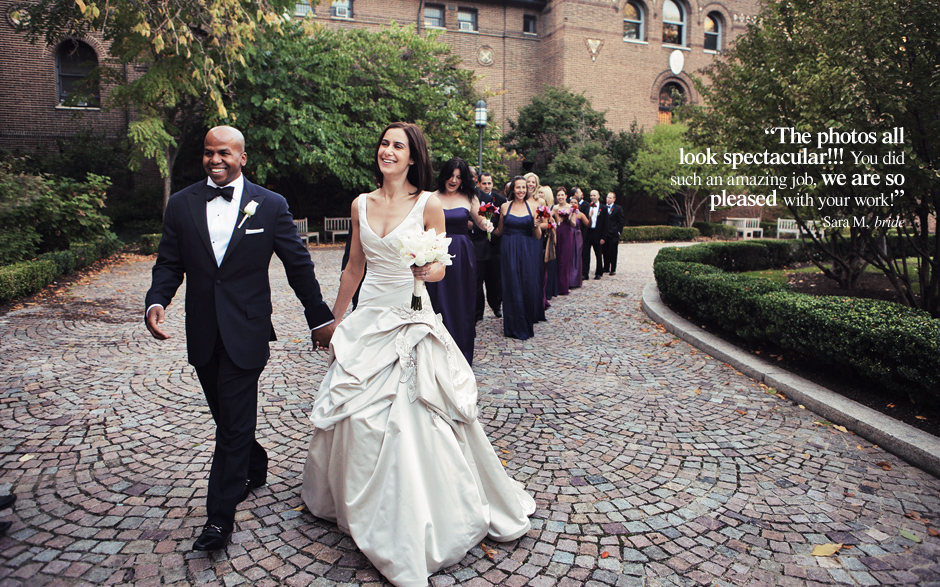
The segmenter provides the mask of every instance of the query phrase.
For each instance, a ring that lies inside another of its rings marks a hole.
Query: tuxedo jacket
[[[477,261],[485,261],[490,259],[493,254],[498,254],[501,238],[500,236],[492,235],[490,239],[487,239],[487,233],[474,226],[469,236],[473,242]],[[480,205],[491,203],[499,210],[502,204],[508,200],[494,190],[488,195],[479,190],[477,195]],[[491,220],[494,225],[498,225],[498,217],[494,216]]]
[[[240,212],[223,260],[218,266],[210,239],[206,215],[208,184],[205,180],[183,189],[170,197],[165,211],[163,231],[156,262],[152,271],[152,284],[146,295],[145,308],[157,303],[168,307],[185,275],[186,279],[185,314],[187,345],[189,362],[197,367],[207,364],[214,352],[217,332],[234,364],[244,369],[256,369],[264,366],[269,356],[269,341],[276,339],[271,319],[273,309],[268,271],[272,255],[276,254],[282,262],[290,285],[304,306],[308,327],[313,328],[333,320],[332,312],[323,300],[310,255],[300,239],[284,197],[245,180],[240,211],[252,200],[258,203],[255,214],[241,223],[245,213]]]
[[[612,239],[616,238],[618,241],[624,227],[625,222],[624,213],[621,206],[613,203],[611,210],[608,214],[608,221],[607,238]],[[606,213],[606,205],[604,205],[604,210]]]
[[[592,230],[590,227],[590,218],[591,216],[590,205],[588,203],[585,214],[588,218],[587,228],[585,236],[590,243],[599,245],[601,239],[606,240],[609,227],[609,218],[605,204],[598,204],[599,210],[596,225]]]

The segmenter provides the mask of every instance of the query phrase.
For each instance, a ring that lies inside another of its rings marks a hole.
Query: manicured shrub
[[[18,263],[0,268],[0,302],[35,293],[53,281],[57,275],[56,263],[49,260],[37,260]]]
[[[736,236],[736,227],[722,223],[706,222],[696,222],[692,226],[699,230],[700,234],[705,237],[732,238]]]
[[[663,247],[654,261],[654,273],[664,301],[705,323],[748,340],[771,342],[784,349],[798,352],[816,362],[859,374],[890,390],[907,394],[914,401],[940,406],[940,322],[925,312],[884,301],[838,296],[819,297],[791,292],[787,287],[767,280],[724,272],[721,267],[741,267],[747,270],[770,268],[769,261],[776,260],[781,265],[800,259],[803,254],[798,241],[748,241],[733,243],[709,243],[687,247]]]
[[[634,226],[624,228],[619,239],[623,242],[678,241],[691,241],[701,235],[696,228],[689,228],[666,226]]]
[[[156,254],[162,234],[145,234],[140,237],[140,252],[145,255]]]
[[[76,269],[76,264],[77,260],[74,252],[70,250],[58,251],[41,254],[38,259],[52,261],[56,266],[56,276],[70,273]]]

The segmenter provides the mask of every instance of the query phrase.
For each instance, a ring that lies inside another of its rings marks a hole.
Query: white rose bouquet
[[[452,264],[452,256],[448,252],[448,248],[452,239],[447,237],[445,233],[437,234],[433,228],[426,231],[407,234],[399,239],[398,244],[399,253],[404,267],[421,266],[434,262],[438,262],[446,266]],[[425,284],[423,280],[415,279],[411,306],[412,310],[422,310],[422,304],[421,297],[425,289]]]

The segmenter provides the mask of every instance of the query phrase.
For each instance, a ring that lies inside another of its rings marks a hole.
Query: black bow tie
[[[209,192],[206,196],[206,202],[210,201],[219,196],[230,202],[233,197],[235,189],[234,186],[229,186],[225,187],[219,187],[211,188]]]

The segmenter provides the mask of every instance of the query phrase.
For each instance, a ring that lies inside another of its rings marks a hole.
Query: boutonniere
[[[237,229],[240,229],[246,220],[254,215],[258,206],[258,202],[254,200],[251,200],[242,211],[244,215],[241,221],[237,227]]]

